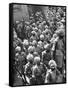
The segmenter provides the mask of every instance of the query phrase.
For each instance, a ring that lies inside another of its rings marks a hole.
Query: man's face
[[[55,70],[55,66],[53,65],[50,66],[50,67],[53,72]]]

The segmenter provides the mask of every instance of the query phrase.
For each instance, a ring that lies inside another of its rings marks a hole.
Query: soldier
[[[44,44],[44,51],[42,53],[42,60],[44,64],[48,67],[49,67],[48,64],[49,60],[51,60],[51,48],[50,44],[46,44],[45,46]]]
[[[33,58],[34,58],[32,54],[28,54],[27,57],[27,64],[25,66],[24,74],[25,72],[27,82],[30,84],[30,79],[32,76],[32,72],[33,62]]]
[[[32,34],[31,38],[34,40],[37,40],[37,32],[33,30],[31,33]]]
[[[37,47],[37,41],[35,40],[33,40],[32,45],[33,46]]]
[[[31,85],[37,85],[44,84],[44,77],[46,73],[46,66],[43,65],[40,61],[40,57],[36,56],[34,59],[34,66],[32,68],[32,78],[30,80]]]
[[[23,46],[23,50],[27,55],[28,53],[27,49],[28,51],[29,41],[26,39],[23,40],[23,44],[22,48]]]
[[[40,39],[43,43],[44,41],[44,35],[42,33],[40,36]]]
[[[20,53],[21,51],[21,47],[19,46],[18,45],[15,49],[16,54],[17,52]]]
[[[35,51],[35,47],[33,46],[29,46],[28,49],[28,53],[34,54],[32,53]]]
[[[39,53],[35,51],[34,54],[33,52],[34,57],[39,56],[41,55],[37,54]]]
[[[53,83],[51,84],[56,83],[61,83],[63,79],[63,77],[60,72],[57,68],[57,65],[55,61],[54,60],[50,60],[49,63],[50,69],[47,70],[47,73],[45,79],[45,83]]]
[[[55,50],[55,60],[57,64],[57,68],[59,69],[61,73],[63,73],[63,69],[64,61],[64,46],[63,41],[64,33],[63,29],[59,29],[57,32],[58,37],[59,37],[56,43]]]
[[[27,30],[25,30],[27,38],[30,38],[31,34],[31,30],[30,26],[25,26],[25,29]]]
[[[37,51],[41,58],[42,56],[43,46],[43,42],[42,41],[38,41],[37,48],[36,49],[36,53]]]

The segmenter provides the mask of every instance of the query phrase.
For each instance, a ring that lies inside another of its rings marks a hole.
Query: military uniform
[[[41,62],[40,65],[36,65],[32,67],[32,78],[30,80],[31,85],[39,85],[44,84],[44,78],[46,74],[46,66],[44,66]]]

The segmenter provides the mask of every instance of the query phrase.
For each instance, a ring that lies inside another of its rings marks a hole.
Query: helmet
[[[56,69],[57,65],[56,62],[54,60],[50,60],[48,64],[49,64],[50,67],[55,67]]]
[[[50,33],[51,35],[51,31],[49,29],[45,29],[45,34]]]
[[[33,46],[37,45],[37,41],[35,40],[33,40],[32,45],[35,45]]]
[[[44,36],[46,34],[46,30],[45,29],[42,33]]]
[[[25,22],[26,25],[30,25],[30,22],[26,21]]]
[[[42,55],[46,54],[46,50],[45,49],[42,53]]]
[[[39,64],[40,62],[40,57],[38,56],[37,55],[34,59],[34,64]]]
[[[38,34],[34,31],[32,31],[31,33],[32,35],[36,35]]]
[[[38,52],[34,52],[33,54],[34,56],[38,56]]]
[[[33,16],[31,16],[30,19],[31,21],[33,18]]]
[[[46,43],[48,44],[44,45],[44,49],[46,50],[50,50],[50,44]]]
[[[16,24],[19,24],[20,22],[21,21],[16,21]]]
[[[42,25],[45,25],[46,23],[46,21],[44,21],[43,20]]]
[[[42,25],[40,24],[39,23],[38,28],[42,30]]]
[[[28,50],[29,53],[34,52],[35,48],[36,47],[30,46],[29,45]]]
[[[40,40],[44,40],[44,35],[42,33],[40,36]]]
[[[61,21],[63,24],[65,21],[65,19],[63,17]]]
[[[26,38],[23,42],[24,47],[25,46],[28,46],[29,44],[28,40]]]
[[[38,41],[38,45],[42,46],[40,45],[42,45],[42,41]]]
[[[26,56],[26,53],[25,52],[21,52],[22,57],[23,56]]]
[[[16,52],[20,52],[21,51],[21,47],[19,46],[18,45],[15,49]]]
[[[60,36],[64,36],[65,34],[65,30],[64,29],[60,29],[56,31],[56,34]]]
[[[26,30],[30,30],[30,26],[26,26]]]
[[[31,36],[30,38],[30,42],[33,42],[33,40],[36,40],[36,36]]]
[[[35,26],[34,31],[38,31],[38,28],[36,27]]]
[[[15,57],[18,57],[19,55],[19,53],[17,53],[16,52]]]
[[[19,53],[16,53],[15,56],[15,60],[18,61],[19,61]]]
[[[47,26],[46,24],[45,29],[48,29],[48,25]]]
[[[34,58],[32,54],[29,53],[27,56],[27,60],[28,62],[32,62]]]
[[[34,27],[37,25],[34,23],[31,25]]]
[[[57,36],[56,32],[54,35],[53,33],[53,38],[56,38]]]

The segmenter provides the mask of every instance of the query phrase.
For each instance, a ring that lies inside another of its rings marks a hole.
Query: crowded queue
[[[66,78],[66,70],[65,65],[66,65],[65,48],[66,48],[65,45],[65,13],[63,9],[61,7],[60,10],[58,8],[57,10],[55,14],[56,14],[53,20],[51,22],[49,19],[45,19],[41,11],[38,11],[34,14],[32,13],[29,19],[29,21],[25,21],[24,19],[20,21],[16,21],[14,26],[13,29],[13,40],[14,56],[15,56],[14,60],[14,64],[17,69],[16,75],[17,73],[18,78],[22,79],[23,83],[22,85],[35,85],[48,84],[57,83],[61,83],[65,82]],[[52,12],[53,14],[53,11]]]

